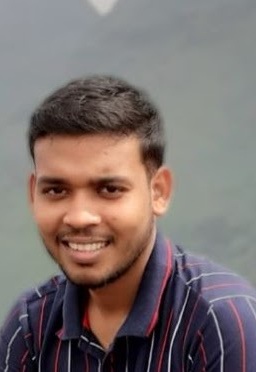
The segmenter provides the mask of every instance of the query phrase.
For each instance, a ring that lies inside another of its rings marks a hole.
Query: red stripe
[[[58,344],[58,346],[57,347],[55,359],[54,366],[54,372],[57,372],[58,370],[58,365],[60,352],[61,342],[62,342],[60,338]]]
[[[47,297],[48,296],[44,296],[42,303],[40,314],[39,321],[39,327],[38,338],[38,342],[39,350],[41,349],[42,339],[42,328],[43,322],[44,310]]]
[[[166,284],[171,272],[172,266],[172,251],[171,246],[169,241],[167,241],[165,247],[167,251],[167,262],[166,271],[163,280],[161,288],[159,292],[159,295],[155,311],[153,315],[150,323],[147,330],[146,334],[149,335],[154,327],[156,323],[158,316],[158,312],[161,300],[162,295],[165,288]]]
[[[88,354],[86,354],[85,357],[85,372],[90,372],[89,369],[89,365]]]
[[[52,281],[56,287],[59,287],[59,282],[58,284],[57,278],[55,275],[52,279]]]
[[[204,339],[202,334],[199,330],[198,333],[198,334],[201,340],[200,345],[200,351],[202,356],[203,364],[204,364],[203,367],[202,372],[205,372],[205,370],[207,363],[206,353],[203,345],[204,341]]]
[[[190,326],[196,309],[200,298],[199,296],[195,304],[187,325],[186,330],[184,335],[183,344],[182,351],[183,349],[183,356],[184,354],[185,342],[187,337]],[[184,362],[183,361],[182,371],[184,372],[185,370],[184,366]]]
[[[29,354],[29,350],[26,350],[26,351],[22,357],[21,360],[21,364],[25,364],[24,363],[26,359]]]
[[[111,372],[114,372],[114,367],[113,369],[114,363],[114,357],[113,352],[110,356],[111,370]]]
[[[241,372],[246,372],[246,355],[245,338],[244,331],[242,322],[239,314],[234,304],[230,299],[228,302],[235,316],[237,321],[240,334],[241,341],[241,345],[242,367]]]
[[[161,372],[162,363],[163,361],[163,357],[167,340],[167,339],[169,332],[170,327],[173,314],[173,309],[172,312],[171,312],[168,320],[166,329],[164,337],[163,342],[160,349],[161,351],[161,353],[159,359],[157,370],[157,372]]]
[[[178,268],[182,270],[189,267],[200,266],[207,265],[207,262],[203,261],[201,262],[187,263],[183,265],[179,265]]]
[[[223,284],[218,284],[206,287],[202,287],[202,291],[205,291],[217,288],[228,287],[234,286],[235,287],[250,288],[250,286],[245,284],[233,283],[221,283]]]
[[[88,308],[85,309],[82,325],[83,323],[83,327],[89,330],[91,329],[90,325],[89,316]]]

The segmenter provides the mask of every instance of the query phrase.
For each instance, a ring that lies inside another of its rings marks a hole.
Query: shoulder
[[[17,312],[16,312],[24,331],[31,331],[34,333],[41,331],[37,328],[39,327],[40,319],[42,319],[42,314],[44,314],[44,319],[46,320],[50,318],[51,313],[61,312],[64,298],[67,281],[64,275],[59,275],[53,277],[47,281],[36,287],[24,293],[18,300],[16,304]]]
[[[201,308],[201,311],[195,311],[195,314],[200,314],[201,321],[204,318],[207,323],[211,320],[213,326],[223,329],[237,326],[237,331],[243,327],[243,323],[250,324],[256,335],[256,290],[247,280],[234,272],[203,257],[184,252],[180,247],[174,247],[174,259],[175,263],[174,268],[175,280],[175,300],[181,298],[180,302],[184,304],[184,294],[193,299],[195,309]],[[247,332],[250,332],[249,327]]]
[[[185,287],[189,288],[204,300],[210,304],[219,304],[228,300],[238,298],[254,301],[256,298],[256,291],[250,282],[238,274],[227,268],[214,262],[207,258],[189,253],[186,253],[181,247],[175,247],[174,251],[175,271],[176,277],[183,283]]]
[[[34,315],[39,311],[42,306],[46,306],[50,308],[52,304],[56,301],[56,298],[59,298],[63,300],[64,295],[67,281],[63,275],[59,275],[51,278],[45,282],[25,292],[18,298],[14,307],[14,313],[24,318],[26,314],[33,318]]]
[[[67,280],[63,275],[59,275],[51,278],[45,282],[38,286],[28,290],[20,295],[14,304],[7,317],[2,327],[3,328],[10,324],[14,322],[23,322],[21,321],[29,316],[33,318],[33,315],[41,308],[43,303],[47,303],[52,304],[55,300],[57,296],[63,299],[64,294]]]
[[[28,303],[32,303],[37,301],[46,296],[50,296],[53,297],[60,291],[65,288],[66,284],[67,281],[65,276],[63,275],[58,275],[53,277],[52,277],[48,280],[33,288],[24,293],[20,298],[20,299],[24,301],[24,300]]]
[[[62,275],[58,275],[51,278],[45,282],[36,287],[30,289],[20,295],[9,313],[6,322],[8,319],[22,315],[23,309],[28,309],[35,310],[45,298],[53,299],[60,293],[64,293],[66,285],[66,278]]]
[[[8,357],[12,366],[19,365],[22,356],[26,355],[32,359],[36,356],[35,341],[39,333],[43,332],[42,315],[43,312],[48,314],[43,318],[49,318],[51,313],[56,306],[56,299],[59,298],[59,302],[62,304],[64,294],[66,285],[66,280],[64,276],[56,276],[39,286],[24,293],[19,297],[7,316],[5,321],[0,330],[0,360],[3,361]],[[13,351],[10,358],[10,347]]]
[[[256,341],[256,291],[248,281],[237,274],[226,268],[213,262],[206,258],[184,252],[182,248],[177,247],[174,249],[175,273],[175,284],[176,298],[182,295],[177,293],[187,293],[188,300],[184,310],[184,314],[186,335],[191,335],[191,350],[194,349],[193,357],[194,363],[202,363],[202,359],[218,363],[225,370],[240,371],[245,362],[249,366],[255,365],[256,361],[256,356],[254,348]],[[184,294],[181,302],[184,306]]]

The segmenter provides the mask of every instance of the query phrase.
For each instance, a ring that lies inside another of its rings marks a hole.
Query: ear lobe
[[[36,178],[34,173],[31,173],[28,180],[28,198],[31,205],[33,205],[34,201],[34,197],[35,189]]]
[[[157,170],[157,171],[155,175],[153,176],[152,181],[152,201],[153,211],[156,216],[160,216],[164,214],[166,211],[168,207],[170,199],[171,199],[173,183],[172,180],[172,174],[170,170],[166,167],[162,167]]]

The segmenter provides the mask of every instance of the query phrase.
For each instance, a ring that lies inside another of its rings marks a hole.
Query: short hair
[[[128,136],[133,135],[137,136],[140,142],[142,159],[148,170],[157,169],[162,165],[164,158],[164,151],[165,147],[163,123],[158,110],[145,91],[135,87],[123,80],[112,76],[98,75],[94,75],[89,77],[76,80],[70,82],[58,89],[45,99],[41,104],[34,112],[31,117],[28,132],[28,139],[29,151],[34,161],[34,146],[36,141],[40,138],[53,135],[67,135],[76,136],[90,134],[107,134],[117,136]]]

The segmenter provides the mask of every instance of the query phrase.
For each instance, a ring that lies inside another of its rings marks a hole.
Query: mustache
[[[99,238],[106,240],[113,240],[113,236],[106,232],[98,229],[89,227],[90,228],[83,228],[79,229],[75,228],[66,228],[62,230],[58,233],[57,238],[59,240],[66,238],[76,237],[80,237],[92,239]]]

